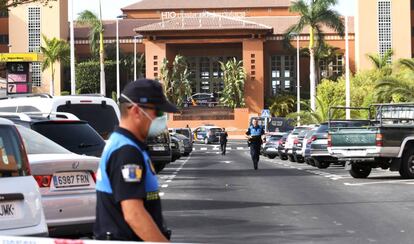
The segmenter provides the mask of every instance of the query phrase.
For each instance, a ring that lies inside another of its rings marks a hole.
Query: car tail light
[[[91,172],[91,175],[95,183],[96,183],[96,173],[95,172]]]
[[[38,186],[42,188],[43,187],[50,187],[52,176],[47,175],[45,176],[34,176],[35,179],[38,184]]]
[[[296,138],[293,143],[294,144],[298,144],[299,142],[298,138],[297,140]]]
[[[92,103],[92,100],[82,100],[79,102],[84,103]]]
[[[376,146],[378,147],[382,147],[383,145],[383,135],[381,134],[376,134]]]
[[[332,138],[331,134],[328,134],[327,139],[327,145],[328,147],[332,147]]]
[[[307,144],[310,144],[318,138],[316,136],[312,136],[310,139],[310,140],[307,141]]]

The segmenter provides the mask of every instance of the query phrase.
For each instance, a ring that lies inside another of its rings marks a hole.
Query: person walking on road
[[[146,138],[159,135],[167,128],[165,112],[177,112],[176,106],[167,101],[160,83],[154,80],[142,79],[127,84],[120,97],[121,122],[119,126],[110,137],[103,152],[96,178],[97,201],[94,234],[97,240],[105,240],[168,242],[171,232],[164,227],[158,181],[155,171],[147,151]]]
[[[262,126],[258,125],[258,122],[255,118],[252,122],[252,124],[248,129],[246,133],[248,137],[248,143],[250,148],[250,152],[253,163],[254,169],[257,170],[260,157],[260,151],[262,143],[262,135],[264,135],[264,130]]]
[[[226,149],[228,137],[227,131],[226,133],[225,128],[223,128],[223,130],[220,134],[220,143],[222,154],[223,155],[227,154],[226,153]]]

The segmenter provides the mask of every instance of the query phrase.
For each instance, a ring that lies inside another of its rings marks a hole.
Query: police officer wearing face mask
[[[155,242],[168,242],[170,233],[164,226],[157,177],[147,151],[146,138],[159,135],[164,132],[167,127],[167,120],[165,112],[177,112],[176,106],[168,102],[163,92],[162,86],[158,81],[143,79],[127,84],[120,97],[121,122],[119,126],[110,137],[103,152],[98,171],[96,187],[97,193],[96,221],[94,232],[96,238],[102,240],[148,241]]]
[[[253,162],[254,169],[257,170],[258,168],[258,164],[260,157],[260,150],[262,143],[262,135],[264,135],[264,130],[262,126],[258,125],[258,122],[255,118],[252,122],[252,124],[248,129],[246,133],[247,137],[248,135],[248,140],[249,144],[251,157]]]

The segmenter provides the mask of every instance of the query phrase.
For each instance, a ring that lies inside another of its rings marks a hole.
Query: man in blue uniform
[[[165,112],[174,112],[178,109],[166,100],[161,84],[158,81],[143,79],[128,84],[124,89],[119,100],[121,113],[121,120],[119,126],[110,137],[103,152],[97,175],[97,181],[96,185],[97,195],[96,220],[94,232],[96,239],[102,239],[137,241],[168,242],[170,232],[164,228],[159,191],[158,180],[148,154],[145,142],[148,136],[156,136],[167,128]]]
[[[258,164],[260,157],[260,150],[262,143],[262,135],[264,135],[264,130],[262,126],[258,125],[258,122],[255,118],[252,122],[252,124],[248,129],[246,133],[248,137],[249,144],[250,148],[250,152],[253,163],[254,169],[257,170],[258,168]]]

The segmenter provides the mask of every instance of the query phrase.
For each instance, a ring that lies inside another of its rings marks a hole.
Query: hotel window
[[[6,33],[6,35],[2,34],[4,35],[0,35],[0,44],[5,44],[5,45],[9,44],[9,37]]]
[[[277,95],[282,92],[293,92],[294,88],[295,88],[294,83],[296,79],[295,66],[296,68],[296,60],[294,56],[282,56],[276,55],[278,56],[271,56],[271,91],[273,96]]]
[[[344,67],[344,57],[341,55],[337,55],[334,59],[329,61],[325,60],[321,60],[319,63],[320,68],[320,72],[321,78],[326,78],[335,79],[343,75]]]
[[[378,39],[379,53],[380,55],[384,55],[388,50],[392,49],[392,31],[391,10],[391,0],[378,0],[378,34],[379,32]],[[391,62],[391,60],[388,61]]]
[[[29,7],[28,10],[28,39],[29,47],[28,45],[29,52],[40,52],[41,40],[41,32],[40,28],[41,18],[41,14],[40,7]],[[41,86],[41,67],[40,63],[36,62],[32,64],[32,85],[35,86]]]

